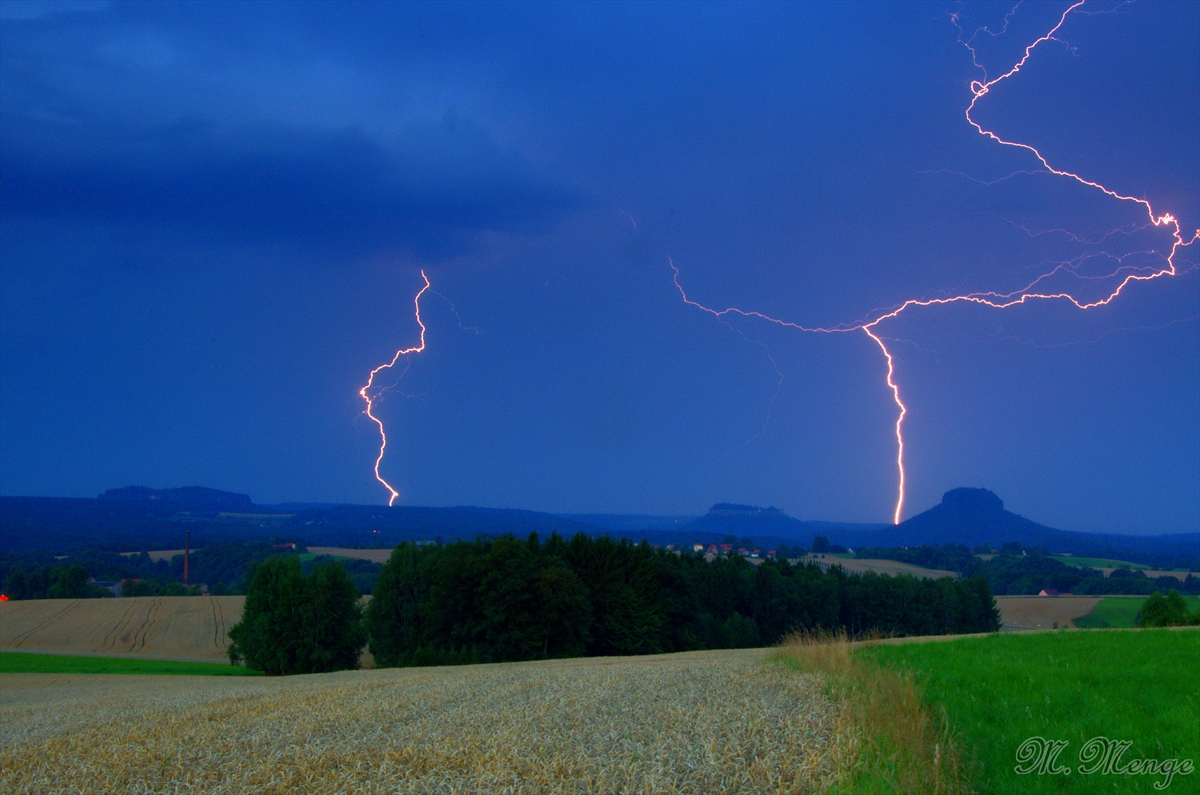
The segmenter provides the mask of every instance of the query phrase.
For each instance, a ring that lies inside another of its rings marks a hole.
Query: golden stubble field
[[[0,602],[0,648],[5,650],[62,654],[93,654],[207,662],[227,662],[228,628],[240,620],[245,596],[202,596],[198,597],[145,597],[74,600],[55,599]]]
[[[763,662],[763,649],[620,658],[601,658],[447,668],[397,669],[279,678],[0,675],[0,791],[7,793],[621,793],[815,792],[824,790],[845,767],[853,746],[821,679]]]
[[[917,577],[936,579],[947,577],[957,579],[959,575],[952,571],[926,568],[898,561],[883,559],[840,558],[832,556],[818,556],[810,555],[800,560],[805,563],[816,563],[824,568],[836,565],[841,566],[846,572],[861,573],[872,572],[885,575],[907,574]]]
[[[314,554],[365,560],[381,564],[387,563],[393,549],[362,549],[331,547],[308,547],[308,552]]]

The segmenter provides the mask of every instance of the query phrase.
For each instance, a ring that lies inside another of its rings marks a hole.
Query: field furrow
[[[214,648],[221,649],[220,638],[223,633],[223,623],[218,613],[218,606],[215,601],[211,601],[210,605],[213,621],[213,644]]]
[[[120,618],[105,635],[102,641],[95,649],[96,652],[109,652],[113,651],[118,638],[127,625],[139,606],[132,599],[122,614]]]
[[[18,633],[12,641],[12,646],[17,649],[33,636],[43,630],[49,627],[80,605],[82,600],[70,600],[64,607],[61,600],[44,600],[44,602],[55,602],[46,606],[57,609],[51,615],[25,631]]]
[[[142,651],[145,647],[145,639],[147,633],[154,623],[157,612],[161,605],[161,599],[155,598],[146,614],[145,618],[134,634],[134,640],[129,651]]]

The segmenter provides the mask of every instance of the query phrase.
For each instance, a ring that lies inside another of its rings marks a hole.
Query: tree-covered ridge
[[[152,560],[146,551],[131,555],[95,549],[81,549],[60,556],[49,552],[0,552],[0,589],[12,599],[51,598],[50,590],[60,569],[82,569],[84,583],[90,577],[98,581],[122,582],[122,596],[159,595],[188,595],[183,586],[183,556],[181,552],[170,560]],[[222,544],[190,550],[189,581],[193,586],[204,582],[212,594],[245,594],[249,580],[247,574],[255,566],[275,555],[304,553],[306,548],[301,540],[291,549],[284,550],[272,543],[240,543]],[[381,566],[368,560],[344,560],[344,569],[360,592],[370,594]],[[306,574],[328,557],[303,555],[301,563]],[[110,590],[96,588],[86,593],[91,596],[113,595]]]
[[[794,631],[843,627],[853,635],[872,631],[900,635],[984,632],[999,629],[999,614],[984,578],[935,580],[862,574],[769,560],[756,567],[740,556],[720,556],[710,562],[700,555],[672,552],[605,537],[551,535],[543,544],[534,533],[525,542],[510,536],[435,546],[400,545],[382,569],[366,614],[372,652],[381,666],[481,661],[490,662],[585,655],[619,655],[767,645]]]
[[[987,579],[992,592],[997,595],[1023,595],[1038,594],[1042,589],[1084,595],[1140,595],[1176,589],[1185,594],[1200,594],[1200,577],[1190,574],[1182,580],[1172,576],[1151,577],[1139,570],[1117,569],[1106,577],[1102,571],[1084,566],[1071,566],[1045,554],[1044,550],[1037,548],[1024,548],[1015,543],[1008,543],[987,561],[981,558],[976,551],[960,544],[906,548],[874,548],[857,550],[856,557],[868,559],[890,559],[925,567],[959,572],[962,576],[981,576]]]

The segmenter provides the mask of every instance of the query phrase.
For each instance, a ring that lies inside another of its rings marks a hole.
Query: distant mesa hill
[[[753,539],[760,548],[782,543],[810,546],[815,536],[822,535],[834,543],[856,548],[936,545],[951,543],[972,546],[988,543],[996,545],[1014,541],[1028,547],[1046,546],[1050,551],[1098,557],[1122,557],[1116,551],[1124,554],[1200,556],[1200,533],[1150,536],[1140,536],[1069,532],[1048,527],[1006,510],[1000,496],[985,488],[956,488],[945,493],[942,502],[898,525],[837,523],[798,520],[777,509],[724,503],[715,505],[706,515],[681,527],[678,534],[691,534],[706,543],[727,535]]]
[[[762,508],[755,506],[727,503],[717,503],[703,516],[679,528],[677,534],[687,539],[708,543],[719,541],[727,535],[752,539],[757,546],[765,549],[784,545],[809,547],[816,536],[821,535],[842,543],[849,543],[840,539],[851,539],[851,543],[857,543],[858,538],[867,536],[887,525],[843,523],[799,520],[774,507]]]
[[[906,545],[937,544],[945,543],[949,540],[971,546],[988,542],[996,544],[1013,540],[1027,546],[1046,544],[1047,539],[1060,535],[1076,535],[1044,526],[1004,509],[1004,503],[996,494],[985,488],[964,488],[951,489],[943,495],[942,502],[896,526],[892,532]]]
[[[772,507],[763,508],[756,506],[727,503],[717,503],[709,510],[708,515],[715,516],[786,516],[782,510]]]
[[[1070,532],[1047,527],[1005,509],[1002,500],[992,491],[982,488],[956,488],[945,493],[941,503],[892,527],[880,531],[875,541],[860,542],[875,546],[911,546],[950,543],[959,543],[971,546],[987,543],[998,545],[1014,540],[1026,547],[1042,546],[1050,550],[1103,557],[1102,552],[1120,550],[1147,554],[1200,555],[1200,533],[1142,536]]]

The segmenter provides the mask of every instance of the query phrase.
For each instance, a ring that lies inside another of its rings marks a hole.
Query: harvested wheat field
[[[823,791],[838,775],[851,744],[843,740],[822,679],[763,662],[763,649],[622,658],[599,658],[498,665],[367,671],[273,679],[170,677],[18,675],[0,676],[0,791],[7,793],[395,793],[766,793]]]
[[[907,574],[917,577],[936,579],[948,577],[956,580],[959,576],[957,572],[922,567],[898,561],[882,559],[842,559],[837,562],[847,571],[860,573],[871,572],[888,575]]]
[[[317,555],[327,555],[346,558],[367,560],[373,562],[382,564],[387,562],[393,549],[362,549],[335,547],[308,547],[308,552]]]
[[[1102,597],[1083,597],[1067,596],[1049,597],[1027,596],[996,596],[995,600],[1001,616],[1003,630],[1027,630],[1061,628],[1075,628],[1072,620],[1089,614]]]
[[[66,654],[97,654],[207,662],[227,662],[227,629],[241,618],[244,596],[205,597],[145,597],[73,600],[54,599],[0,602],[0,647],[6,650]]]
[[[956,572],[922,567],[898,561],[883,559],[870,559],[844,558],[833,556],[818,557],[810,555],[799,560],[803,563],[815,563],[825,569],[835,565],[840,566],[847,572],[860,573],[871,572],[888,575],[907,574],[915,577],[937,579],[945,577],[956,579],[960,576]]]

